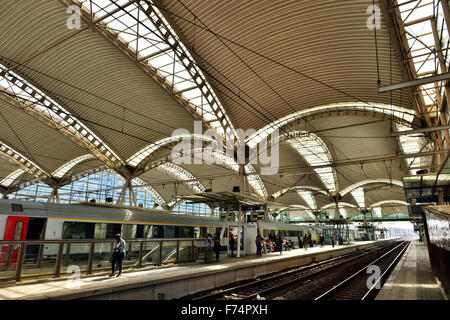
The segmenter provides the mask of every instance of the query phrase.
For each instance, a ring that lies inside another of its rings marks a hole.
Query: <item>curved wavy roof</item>
[[[280,1],[162,0],[142,1],[68,0],[0,1],[0,184],[0,194],[15,192],[17,187],[41,181],[54,186],[73,181],[87,172],[108,169],[146,185],[161,203],[170,203],[178,194],[201,192],[207,189],[232,191],[239,167],[235,158],[216,152],[210,153],[220,160],[213,164],[174,164],[169,153],[183,136],[174,134],[181,129],[205,144],[214,142],[210,135],[203,135],[207,129],[233,137],[238,129],[254,129],[244,140],[251,148],[278,131],[282,141],[278,144],[268,143],[266,152],[279,152],[278,172],[264,176],[265,163],[260,162],[244,164],[251,191],[258,197],[313,210],[326,206],[338,196],[353,209],[386,204],[403,206],[406,199],[401,189],[388,193],[386,185],[402,186],[402,178],[424,167],[433,168],[445,156],[407,157],[403,155],[432,151],[439,140],[435,134],[391,136],[392,131],[402,131],[444,122],[445,116],[435,114],[446,98],[441,83],[418,87],[414,95],[404,90],[378,94],[377,80],[386,85],[441,72],[448,63],[437,58],[430,36],[435,30],[430,26],[423,35],[411,17],[422,18],[430,11],[430,0],[426,0],[419,11],[403,0],[395,10],[400,20],[394,23],[384,1],[374,1],[382,9],[381,28],[377,30],[378,61],[375,53],[374,34],[366,25],[368,2],[363,0],[339,1],[326,0],[315,3],[293,0]],[[68,6],[81,9],[80,28],[68,28]],[[448,36],[441,32],[447,28],[437,14],[442,52],[448,49]],[[202,122],[201,132],[196,132],[195,120]],[[441,140],[449,139],[448,133],[441,133]],[[440,150],[449,145],[441,141]],[[198,156],[198,149],[193,148],[194,156]],[[395,35],[407,37],[400,41]],[[439,66],[433,71],[432,62]]]

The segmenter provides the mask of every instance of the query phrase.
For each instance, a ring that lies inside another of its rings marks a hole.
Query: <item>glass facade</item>
[[[196,215],[200,216],[211,217],[211,216],[215,217],[219,217],[220,213],[219,208],[215,208],[214,211],[213,215],[211,215],[211,209],[208,205],[201,203],[189,203],[188,201],[184,201],[174,206],[173,211],[182,214]]]
[[[67,204],[85,202],[95,199],[97,203],[106,203],[106,198],[112,198],[113,202],[117,200],[125,183],[125,179],[119,175],[111,171],[106,170],[100,172],[94,173],[80,179],[64,186],[58,189],[60,203]],[[48,198],[51,194],[52,188],[41,182],[22,189],[9,195],[10,199],[30,200],[40,202],[47,202]],[[135,183],[134,191],[136,196],[136,203],[146,208],[153,208],[156,202],[154,197],[150,190],[144,186]],[[124,205],[129,205],[129,195],[127,191]]]

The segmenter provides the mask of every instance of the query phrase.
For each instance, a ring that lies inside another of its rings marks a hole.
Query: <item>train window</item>
[[[106,233],[105,239],[106,238],[110,239],[114,238],[115,233],[116,234],[120,234],[121,232],[121,224],[107,224]]]
[[[139,224],[141,225],[137,225],[136,229],[136,233],[135,238],[144,238],[144,225],[143,225]]]
[[[152,238],[164,238],[165,236],[165,230],[164,226],[156,225],[158,226],[154,226],[153,231]]]
[[[102,224],[98,223],[96,224],[95,225],[94,238],[97,239],[104,239],[106,238],[107,228],[107,224]]]
[[[164,226],[164,238],[176,238],[176,227],[174,226]]]
[[[24,222],[21,220],[20,220],[16,222],[14,233],[13,240],[20,240],[22,239],[22,235],[24,226]]]
[[[95,225],[94,223],[74,222],[64,222],[63,227],[63,239],[90,239],[94,238]]]
[[[11,204],[11,210],[14,212],[23,212],[23,208],[22,204]]]
[[[124,239],[132,239],[135,237],[137,225],[127,224],[123,224],[121,228],[121,237]]]
[[[182,227],[179,227],[179,237],[182,238],[193,238],[194,236],[194,229],[195,228],[187,226],[189,227],[180,226]]]
[[[213,238],[216,232],[216,228],[214,227],[210,228],[207,228],[207,233],[211,234],[213,236]]]

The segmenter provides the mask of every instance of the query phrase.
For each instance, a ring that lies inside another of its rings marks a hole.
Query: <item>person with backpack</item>
[[[115,273],[115,267],[117,263],[118,267],[119,272],[117,276],[115,277],[119,277],[121,275],[122,267],[122,262],[124,258],[126,253],[125,248],[126,242],[121,238],[120,234],[116,234],[114,237],[115,241],[116,241],[113,246],[113,252],[111,265],[112,269],[112,271],[109,277],[113,277]]]

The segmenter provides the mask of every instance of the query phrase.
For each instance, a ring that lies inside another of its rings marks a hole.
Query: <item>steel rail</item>
[[[403,242],[396,246],[395,247],[365,266],[347,278],[331,288],[324,293],[314,299],[315,300],[320,300],[334,293],[345,285],[354,280],[359,276],[366,271],[369,266],[376,264],[376,263],[384,258],[403,245],[405,245],[406,241],[403,241]],[[409,245],[407,245],[401,250],[400,254],[402,254],[407,247]],[[382,274],[385,276],[386,272]],[[392,266],[392,263],[389,265]],[[398,256],[395,257],[398,258]],[[365,294],[364,297],[366,296]]]
[[[288,281],[285,281],[278,285],[269,287],[271,288],[258,291],[242,298],[242,300],[248,300],[254,298],[258,295],[270,292],[279,288],[306,278],[325,271],[350,262],[372,253],[379,251],[392,244],[392,242],[387,243],[382,243],[376,246],[363,250],[363,252],[359,251],[353,252],[334,258],[325,260],[313,265],[305,266],[277,274],[269,277],[233,287],[222,291],[208,294],[191,299],[196,300],[213,299],[234,293],[243,289],[249,288],[264,284],[274,280],[295,275],[295,273],[302,272],[302,274],[295,278]],[[327,264],[331,264],[330,266],[311,272],[307,271]],[[338,260],[344,260],[338,263],[332,263]]]

